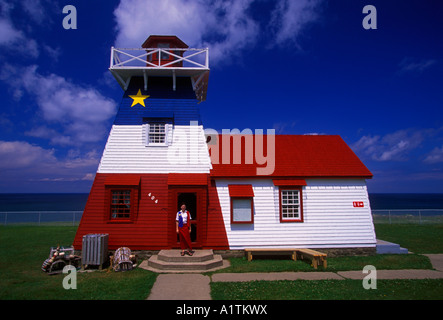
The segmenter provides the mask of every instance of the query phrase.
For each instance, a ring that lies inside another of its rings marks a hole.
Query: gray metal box
[[[108,242],[109,234],[88,234],[83,236],[82,243],[82,266],[89,265],[97,265],[101,267],[108,259]]]

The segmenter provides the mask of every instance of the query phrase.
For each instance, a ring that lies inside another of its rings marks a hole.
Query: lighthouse
[[[111,251],[123,246],[135,250],[158,250],[180,248],[175,223],[176,214],[183,202],[191,214],[191,239],[193,248],[232,251],[279,249],[313,249],[336,255],[375,254],[376,240],[366,182],[373,175],[339,135],[276,135],[262,129],[251,130],[223,129],[222,133],[204,128],[199,109],[205,107],[210,69],[208,48],[191,48],[178,37],[171,35],[152,35],[143,42],[140,48],[131,49],[111,48],[110,71],[123,91],[122,99],[108,138],[74,242],[75,248],[81,250],[83,234],[104,233],[109,235],[108,246]],[[268,112],[278,112],[278,99]]]
[[[191,48],[176,36],[150,35],[138,49],[111,48],[110,71],[123,90],[123,96],[105,147],[75,239],[74,246],[80,249],[82,236],[89,233],[109,233],[109,249],[115,249],[123,245],[138,250],[155,250],[179,247],[175,230],[175,215],[183,202],[192,216],[192,229],[191,238],[196,249],[207,245],[208,213],[211,163],[199,111],[201,104],[206,98],[209,75],[209,56],[208,49]]]

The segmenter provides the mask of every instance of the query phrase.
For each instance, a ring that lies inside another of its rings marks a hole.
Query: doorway
[[[190,213],[191,217],[191,231],[190,235],[193,245],[199,243],[198,234],[198,227],[199,209],[197,203],[197,193],[193,192],[177,192],[177,211],[181,210],[180,209],[182,204],[186,204],[186,210]],[[177,243],[179,243],[179,237],[177,234]]]

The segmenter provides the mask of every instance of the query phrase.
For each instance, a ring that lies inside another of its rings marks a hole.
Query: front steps
[[[382,240],[377,239],[376,248],[376,253],[379,254],[408,254],[408,249],[400,247],[400,245]]]
[[[193,256],[181,256],[181,250],[161,250],[158,254],[151,256],[148,260],[143,262],[140,266],[141,267],[154,272],[176,273],[187,272],[206,272],[228,267],[228,262],[222,259],[221,255],[214,255],[213,250],[195,250]]]

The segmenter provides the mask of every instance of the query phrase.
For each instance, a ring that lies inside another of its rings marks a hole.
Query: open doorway
[[[177,195],[177,211],[179,211],[182,204],[186,204],[186,210],[190,212],[191,218],[191,234],[190,232],[191,241],[194,243],[198,242],[197,232],[198,230],[198,217],[199,211],[198,213],[197,198],[197,194],[192,192],[186,192],[180,193],[180,191]],[[179,242],[179,238],[177,234],[177,242]]]

